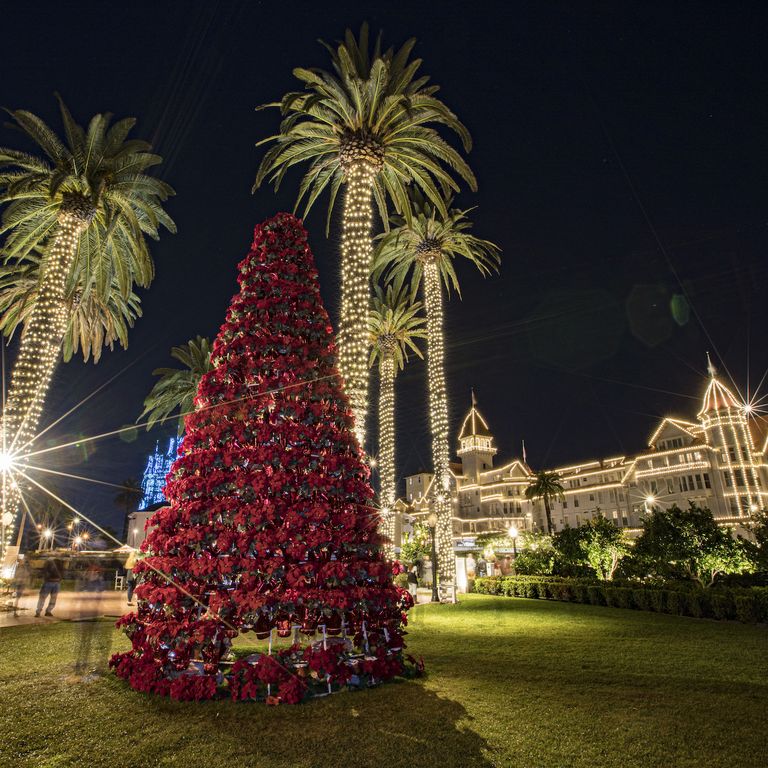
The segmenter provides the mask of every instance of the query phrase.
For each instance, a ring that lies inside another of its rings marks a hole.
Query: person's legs
[[[46,615],[52,615],[52,611],[56,604],[57,598],[59,591],[60,586],[59,582],[54,582],[50,584],[50,598],[47,610],[45,611]]]
[[[39,592],[38,602],[35,614],[36,618],[40,616],[46,598],[49,594],[49,591],[51,586],[50,582],[43,582]]]
[[[130,604],[132,601],[133,594],[135,586],[135,579],[129,578],[127,582],[127,602]]]

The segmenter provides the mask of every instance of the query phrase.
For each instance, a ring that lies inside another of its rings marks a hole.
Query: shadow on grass
[[[461,704],[438,695],[421,682],[398,681],[370,690],[358,692],[345,691],[297,706],[268,707],[261,703],[235,703],[228,701],[197,703],[178,703],[136,694],[117,680],[109,686],[121,690],[133,700],[126,703],[134,713],[143,710],[143,722],[159,722],[167,733],[185,734],[177,744],[167,746],[179,762],[194,756],[196,763],[214,766],[229,764],[232,759],[240,759],[253,766],[318,766],[348,764],[364,767],[413,768],[485,767],[494,765],[487,758],[489,746],[485,739],[473,730],[473,720]],[[151,741],[145,727],[143,737],[144,746]]]

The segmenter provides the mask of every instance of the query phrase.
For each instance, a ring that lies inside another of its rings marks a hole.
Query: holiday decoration
[[[367,469],[353,430],[353,421],[336,366],[332,330],[320,297],[313,258],[301,223],[291,215],[280,214],[256,228],[251,251],[239,267],[240,291],[233,299],[212,351],[213,369],[201,379],[194,413],[187,416],[181,455],[173,465],[165,491],[170,505],[158,511],[150,521],[154,527],[143,546],[148,555],[139,563],[138,610],[119,620],[132,642],[132,649],[111,659],[117,673],[138,690],[198,701],[227,693],[233,698],[292,703],[347,686],[365,686],[405,673],[403,635],[409,596],[392,584],[392,565],[383,556]],[[233,636],[249,631],[268,645],[264,652],[237,659],[230,650]],[[278,637],[288,638],[280,649],[272,648]]]
[[[163,490],[166,479],[177,456],[182,439],[178,437],[171,437],[167,449],[164,454],[159,447],[159,441],[156,445],[154,452],[148,456],[141,483],[142,497],[140,508],[144,509],[154,504],[165,501]]]

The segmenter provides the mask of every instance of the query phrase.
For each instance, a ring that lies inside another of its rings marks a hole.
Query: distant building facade
[[[601,513],[618,526],[636,531],[651,507],[688,506],[689,502],[708,507],[721,523],[738,528],[756,511],[768,508],[768,470],[765,438],[743,403],[719,380],[712,366],[696,421],[664,417],[648,440],[648,448],[633,456],[619,456],[550,468],[561,476],[565,498],[550,502],[554,530],[577,526]],[[474,399],[459,432],[457,453],[461,463],[454,468],[454,540],[489,532],[505,533],[513,524],[519,531],[545,531],[547,526],[543,502],[526,500],[525,491],[535,474],[522,457],[497,467],[493,465],[497,450],[489,426],[479,411]],[[424,472],[407,477],[402,509],[417,520],[429,514],[432,475]]]

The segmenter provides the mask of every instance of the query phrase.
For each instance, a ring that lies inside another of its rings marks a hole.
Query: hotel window
[[[749,460],[749,455],[748,450],[746,446],[741,446],[742,458],[745,460]]]
[[[564,509],[568,508],[568,504],[567,500],[563,500],[562,504],[563,508]]]
[[[737,516],[738,514],[738,507],[737,502],[735,498],[731,498],[730,500],[729,498],[729,503],[730,511],[732,515]]]
[[[708,473],[703,473],[703,477],[705,488],[710,489],[711,485],[710,478]]]
[[[735,450],[733,446],[729,446],[728,451],[729,456],[732,462],[737,460],[736,459],[736,455]]]
[[[674,490],[673,480],[668,478],[667,483],[667,492],[668,494],[672,494]]]
[[[702,489],[703,487],[702,479],[700,474],[696,474],[695,476],[697,489]]]
[[[740,469],[736,469],[734,472],[735,482],[737,486],[742,487],[745,485],[743,471]]]
[[[595,498],[593,493],[590,493],[589,496],[589,501],[594,501]]]
[[[730,471],[724,471],[723,473],[726,487],[733,487],[733,483]]]
[[[626,516],[622,516],[622,526],[626,527],[628,524],[628,520]]]
[[[576,498],[574,500],[574,507],[579,507],[579,500],[580,499]]]
[[[576,526],[578,527],[580,524],[580,516],[578,515],[575,516]]]

